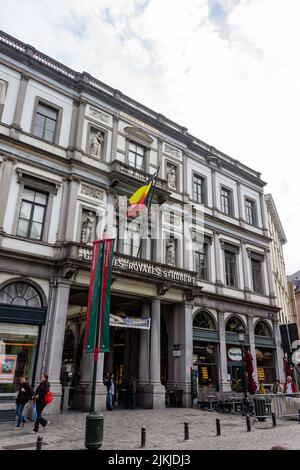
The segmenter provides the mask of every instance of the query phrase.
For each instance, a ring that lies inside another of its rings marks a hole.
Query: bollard
[[[272,421],[273,427],[276,427],[277,423],[276,422],[276,417],[275,412],[272,412]]]
[[[221,434],[221,429],[220,420],[218,417],[216,420],[216,432],[217,432],[216,436],[220,436]]]
[[[251,428],[250,417],[251,416],[247,415],[246,418],[247,432],[251,432]]]
[[[184,425],[184,438],[185,440],[189,440],[189,426],[188,422],[185,422]]]
[[[298,416],[299,422],[300,424],[300,408],[298,411]]]
[[[141,447],[145,447],[146,443],[146,429],[147,428],[143,427],[141,429]]]
[[[42,442],[43,438],[42,436],[38,436],[37,439],[36,446],[36,450],[42,450]]]

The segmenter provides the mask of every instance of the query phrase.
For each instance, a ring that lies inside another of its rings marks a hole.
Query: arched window
[[[0,290],[0,303],[7,304],[29,307],[41,307],[42,305],[40,296],[36,289],[30,284],[26,282],[18,281],[7,285]]]
[[[235,316],[231,316],[228,320],[226,324],[226,331],[229,332],[237,333],[238,332],[238,328],[241,327],[244,329],[246,329],[245,328],[242,321],[237,317]]]
[[[193,321],[193,327],[207,329],[215,330],[216,328],[215,323],[211,315],[208,313],[204,311],[200,311],[195,317]]]
[[[270,327],[266,322],[262,321],[258,321],[256,324],[254,332],[255,335],[257,336],[272,337],[272,333]]]

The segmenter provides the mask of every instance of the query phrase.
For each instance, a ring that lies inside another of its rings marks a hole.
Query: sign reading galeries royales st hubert
[[[158,278],[166,282],[169,281],[181,282],[187,284],[196,284],[196,273],[171,267],[150,261],[137,259],[122,255],[115,255],[113,262],[113,269],[123,271],[151,276]],[[80,247],[78,251],[78,258],[84,261],[91,261],[92,257],[92,249]]]

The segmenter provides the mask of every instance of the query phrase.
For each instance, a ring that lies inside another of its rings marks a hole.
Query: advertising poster
[[[0,355],[0,383],[12,383],[14,382],[14,378],[17,359],[17,355]]]

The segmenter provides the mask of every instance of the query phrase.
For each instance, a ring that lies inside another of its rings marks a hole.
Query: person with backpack
[[[23,411],[26,404],[27,403],[31,400],[34,394],[33,390],[29,384],[26,377],[21,377],[20,380],[20,384],[16,400],[16,415],[18,419],[16,427],[16,430],[20,430],[23,426],[25,421],[26,421],[25,417],[23,415]]]
[[[36,418],[33,432],[37,433],[39,430],[39,423],[45,428],[49,423],[46,419],[42,417],[42,412],[46,405],[50,403],[53,397],[50,391],[50,385],[48,381],[48,374],[41,374],[41,382],[37,388],[33,399],[35,403],[36,407]]]

